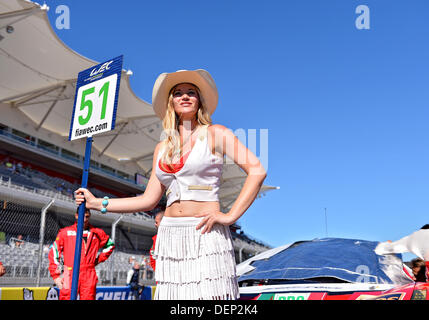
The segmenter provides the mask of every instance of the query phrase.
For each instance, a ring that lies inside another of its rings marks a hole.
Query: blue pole
[[[77,300],[77,294],[79,279],[80,261],[82,245],[82,238],[84,222],[85,210],[85,202],[79,206],[77,227],[76,240],[74,260],[73,268],[72,281],[71,293],[70,300]],[[92,137],[87,137],[85,153],[84,164],[82,179],[81,188],[87,188],[88,177],[89,173],[92,142],[93,141]]]

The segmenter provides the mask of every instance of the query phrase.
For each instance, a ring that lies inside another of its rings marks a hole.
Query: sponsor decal
[[[406,293],[390,293],[392,294],[387,294],[375,297],[374,300],[402,300]]]
[[[103,64],[102,65],[100,68],[95,68],[90,72],[90,76],[92,76],[97,75],[97,74],[106,70],[106,71],[110,69],[110,64],[114,61],[112,60]]]
[[[59,300],[59,292],[57,288],[51,287],[12,287],[8,288],[4,287],[5,288],[0,288],[0,300]]]
[[[308,300],[310,293],[292,293],[288,292],[290,293],[283,293],[275,294],[273,300]]]
[[[415,290],[412,295],[411,300],[426,300],[427,292],[426,290]]]

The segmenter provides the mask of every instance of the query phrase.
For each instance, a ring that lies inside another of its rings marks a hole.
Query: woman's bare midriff
[[[220,206],[218,201],[202,201],[184,200],[175,201],[175,202],[165,209],[164,216],[169,217],[192,217],[204,213],[215,211],[220,211]]]

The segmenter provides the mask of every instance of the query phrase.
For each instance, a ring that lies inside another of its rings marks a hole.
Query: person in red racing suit
[[[84,223],[84,229],[82,237],[82,242],[81,259],[79,273],[78,293],[81,300],[95,300],[96,292],[96,286],[98,279],[95,269],[96,265],[108,259],[115,247],[113,242],[105,232],[99,228],[96,228],[89,224],[90,211],[86,208]],[[76,223],[70,226],[60,229],[56,239],[52,245],[49,252],[49,270],[52,278],[60,290],[60,300],[70,300],[75,249],[77,226],[78,212],[75,213]],[[64,270],[61,278],[60,261],[61,256],[63,256]],[[97,256],[99,249],[103,249],[101,253]]]
[[[153,255],[155,248],[156,239],[157,235],[154,235],[152,238],[153,244],[150,250],[150,265],[152,268],[155,273],[156,264],[156,261],[153,256]]]
[[[153,255],[155,248],[155,247],[157,235],[156,233],[152,238],[153,244],[150,250],[150,264],[154,272],[155,272],[156,265],[156,261]],[[164,214],[164,210],[157,212],[155,216],[155,226],[157,230],[162,219]]]

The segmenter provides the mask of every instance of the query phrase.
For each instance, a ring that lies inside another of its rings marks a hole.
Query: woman
[[[217,88],[210,74],[206,70],[199,69],[194,71],[181,70],[173,73],[163,73],[157,78],[153,90],[152,103],[156,114],[162,119],[164,130],[164,137],[154,150],[152,173],[144,194],[136,197],[111,199],[103,203],[103,199],[94,197],[88,190],[81,188],[75,191],[77,206],[85,200],[87,208],[120,213],[128,213],[151,210],[156,206],[165,192],[167,197],[167,206],[158,230],[157,243],[154,254],[157,266],[155,276],[157,283],[154,299],[184,299],[188,300],[201,299],[237,299],[239,295],[234,254],[229,226],[237,221],[254,201],[266,176],[266,172],[257,158],[224,125],[211,125],[211,115],[216,108],[218,100]],[[220,184],[224,156],[229,157],[248,174],[239,196],[228,213],[220,212],[218,192]]]

